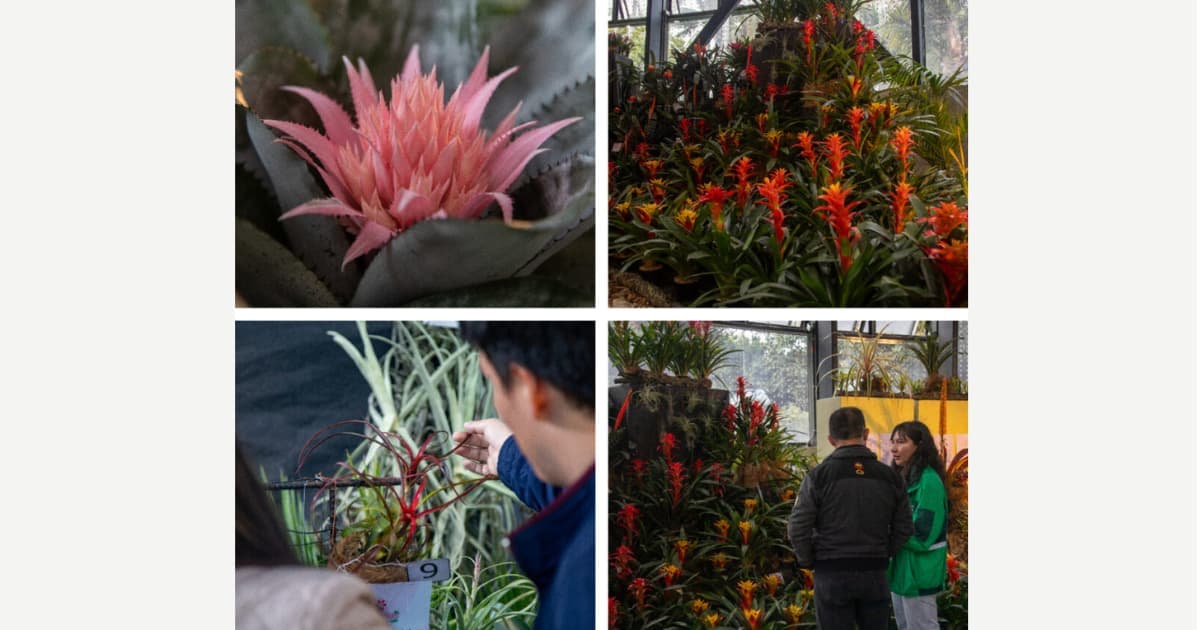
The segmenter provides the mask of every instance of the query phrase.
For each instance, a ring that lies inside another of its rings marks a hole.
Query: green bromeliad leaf
[[[250,304],[293,307],[308,306],[337,307],[338,302],[325,285],[289,250],[245,219],[237,218],[235,233],[236,281],[237,292]]]

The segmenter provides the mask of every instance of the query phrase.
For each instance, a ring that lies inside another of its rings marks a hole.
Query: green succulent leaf
[[[349,244],[346,233],[333,217],[311,215],[292,218],[282,223],[293,250],[304,264],[311,269],[340,301],[346,301],[353,293],[359,277],[357,268],[350,267],[343,271],[341,265]],[[247,132],[272,184],[281,209],[286,211],[313,199],[327,196],[314,180],[303,160],[290,149],[275,141],[275,135],[251,112],[247,112]]]
[[[322,70],[328,71],[331,58],[329,33],[319,16],[307,2],[296,2],[292,0],[237,0],[235,12],[236,25],[235,52],[239,63],[257,50],[270,46],[288,48],[298,51],[309,58],[317,61]]]
[[[292,307],[335,307],[339,305],[337,300],[315,274],[311,271],[285,247],[245,219],[237,218],[235,233],[236,276],[235,285],[239,294],[250,304]]]
[[[591,307],[594,297],[550,279],[536,276],[520,278],[513,278],[436,294],[409,302],[405,307],[442,308],[513,307]]]

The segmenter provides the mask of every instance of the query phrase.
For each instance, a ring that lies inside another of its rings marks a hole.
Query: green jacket
[[[914,519],[914,533],[903,545],[901,549],[890,561],[888,571],[890,590],[899,596],[912,597],[936,594],[944,590],[947,572],[947,498],[944,485],[933,470],[927,467],[922,472],[918,480],[907,489]]]

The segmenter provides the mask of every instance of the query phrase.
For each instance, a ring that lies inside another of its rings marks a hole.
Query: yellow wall
[[[884,461],[890,461],[890,455],[884,451],[890,447],[890,436],[892,428],[901,422],[916,419],[921,421],[929,428],[935,439],[939,439],[939,400],[915,400],[898,398],[850,397],[840,397],[817,400],[817,453],[822,459],[834,450],[828,441],[828,419],[832,412],[841,407],[857,407],[863,411],[869,433],[867,445]],[[946,440],[947,460],[960,450],[968,446],[968,401],[952,400],[947,402],[947,423]]]

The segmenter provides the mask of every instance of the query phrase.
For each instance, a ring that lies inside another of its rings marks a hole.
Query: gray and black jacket
[[[859,570],[886,569],[889,557],[894,556],[913,532],[912,515],[904,482],[894,470],[878,461],[874,453],[863,445],[841,446],[805,476],[788,522],[788,535],[800,567],[833,570]]]

